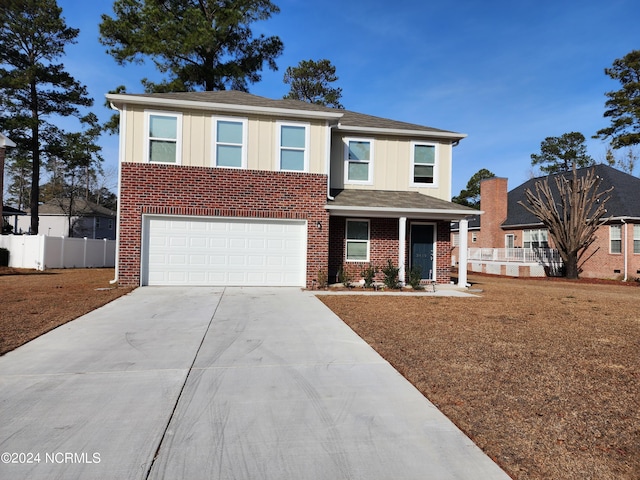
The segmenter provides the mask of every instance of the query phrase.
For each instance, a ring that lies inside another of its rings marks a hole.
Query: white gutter
[[[117,94],[107,94],[106,97],[112,104],[119,104],[123,105],[130,104],[148,106],[178,108],[187,108],[195,110],[213,110],[225,112],[240,113],[268,114],[276,116],[282,116],[319,119],[336,119],[340,118],[345,114],[338,112],[331,112],[308,110],[300,110],[283,108],[231,104],[210,102],[206,102],[198,100],[187,100]]]
[[[407,129],[396,129],[373,127],[364,127],[344,125],[339,123],[337,127],[339,130],[347,132],[366,133],[389,135],[395,135],[417,137],[448,138],[457,140],[456,144],[462,139],[467,137],[469,135],[460,133],[441,131],[415,130]]]
[[[116,220],[116,239],[115,262],[115,272],[114,279],[110,281],[110,284],[116,284],[119,280],[119,261],[120,239],[121,202],[121,192],[122,164],[124,158],[126,127],[126,115],[127,109],[125,103],[120,110],[111,102],[110,104],[111,108],[120,112],[119,127],[119,142],[118,165],[118,202]]]

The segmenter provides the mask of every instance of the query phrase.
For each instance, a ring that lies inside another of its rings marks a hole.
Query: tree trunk
[[[577,255],[573,254],[573,255],[569,254],[568,259],[564,262],[565,272],[565,277],[568,279],[579,279],[578,262]]]
[[[31,218],[31,222],[30,233],[34,235],[38,235],[39,225],[39,192],[40,170],[39,126],[38,110],[37,105],[37,94],[35,81],[32,80],[31,88],[32,122],[33,120],[31,144],[32,156],[32,181],[30,198]]]

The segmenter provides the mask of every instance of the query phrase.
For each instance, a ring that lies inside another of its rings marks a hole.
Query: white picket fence
[[[83,238],[56,237],[44,235],[1,235],[0,240],[0,247],[9,250],[9,267],[42,270],[56,268],[90,268],[115,267],[115,258],[116,242],[112,240],[98,240]]]

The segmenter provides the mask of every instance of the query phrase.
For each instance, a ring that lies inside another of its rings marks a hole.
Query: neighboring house
[[[470,209],[451,203],[452,148],[466,135],[292,100],[273,100],[235,91],[152,94],[107,94],[112,106],[120,111],[120,153],[118,281],[125,285],[281,285],[312,287],[324,278],[334,283],[339,268],[346,268],[358,280],[362,269],[371,263],[382,267],[390,258],[404,279],[405,268],[420,264],[423,278],[450,283],[450,221],[468,216]]]
[[[614,187],[606,204],[606,223],[595,232],[597,239],[584,254],[580,268],[582,277],[627,279],[640,276],[640,179],[603,164],[577,170],[579,175],[583,175],[590,168],[594,168],[596,175],[602,178],[600,190]],[[495,178],[483,180],[481,184],[481,210],[484,212],[481,219],[477,216],[469,218],[468,243],[469,248],[524,249],[555,248],[554,244],[547,230],[539,220],[517,202],[527,202],[525,192],[528,188],[535,193],[535,183],[545,178],[533,178],[507,193],[507,178]],[[452,244],[458,242],[459,236],[455,224],[452,228]],[[555,187],[555,174],[549,177],[550,186]],[[455,246],[452,255],[459,255],[459,249]]]
[[[39,206],[39,233],[52,236],[76,237],[82,238],[115,240],[117,215],[114,211],[81,198],[73,200],[73,211],[69,216],[69,199],[53,200]],[[30,229],[30,215],[18,219],[16,233],[28,233]],[[70,222],[72,228],[70,236]],[[27,213],[31,212],[27,208]]]

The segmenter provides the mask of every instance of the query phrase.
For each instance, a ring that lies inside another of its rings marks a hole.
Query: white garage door
[[[144,222],[144,247],[142,271],[142,285],[244,286],[304,286],[306,282],[306,221],[273,220],[221,219],[186,217],[162,217],[146,216]]]

